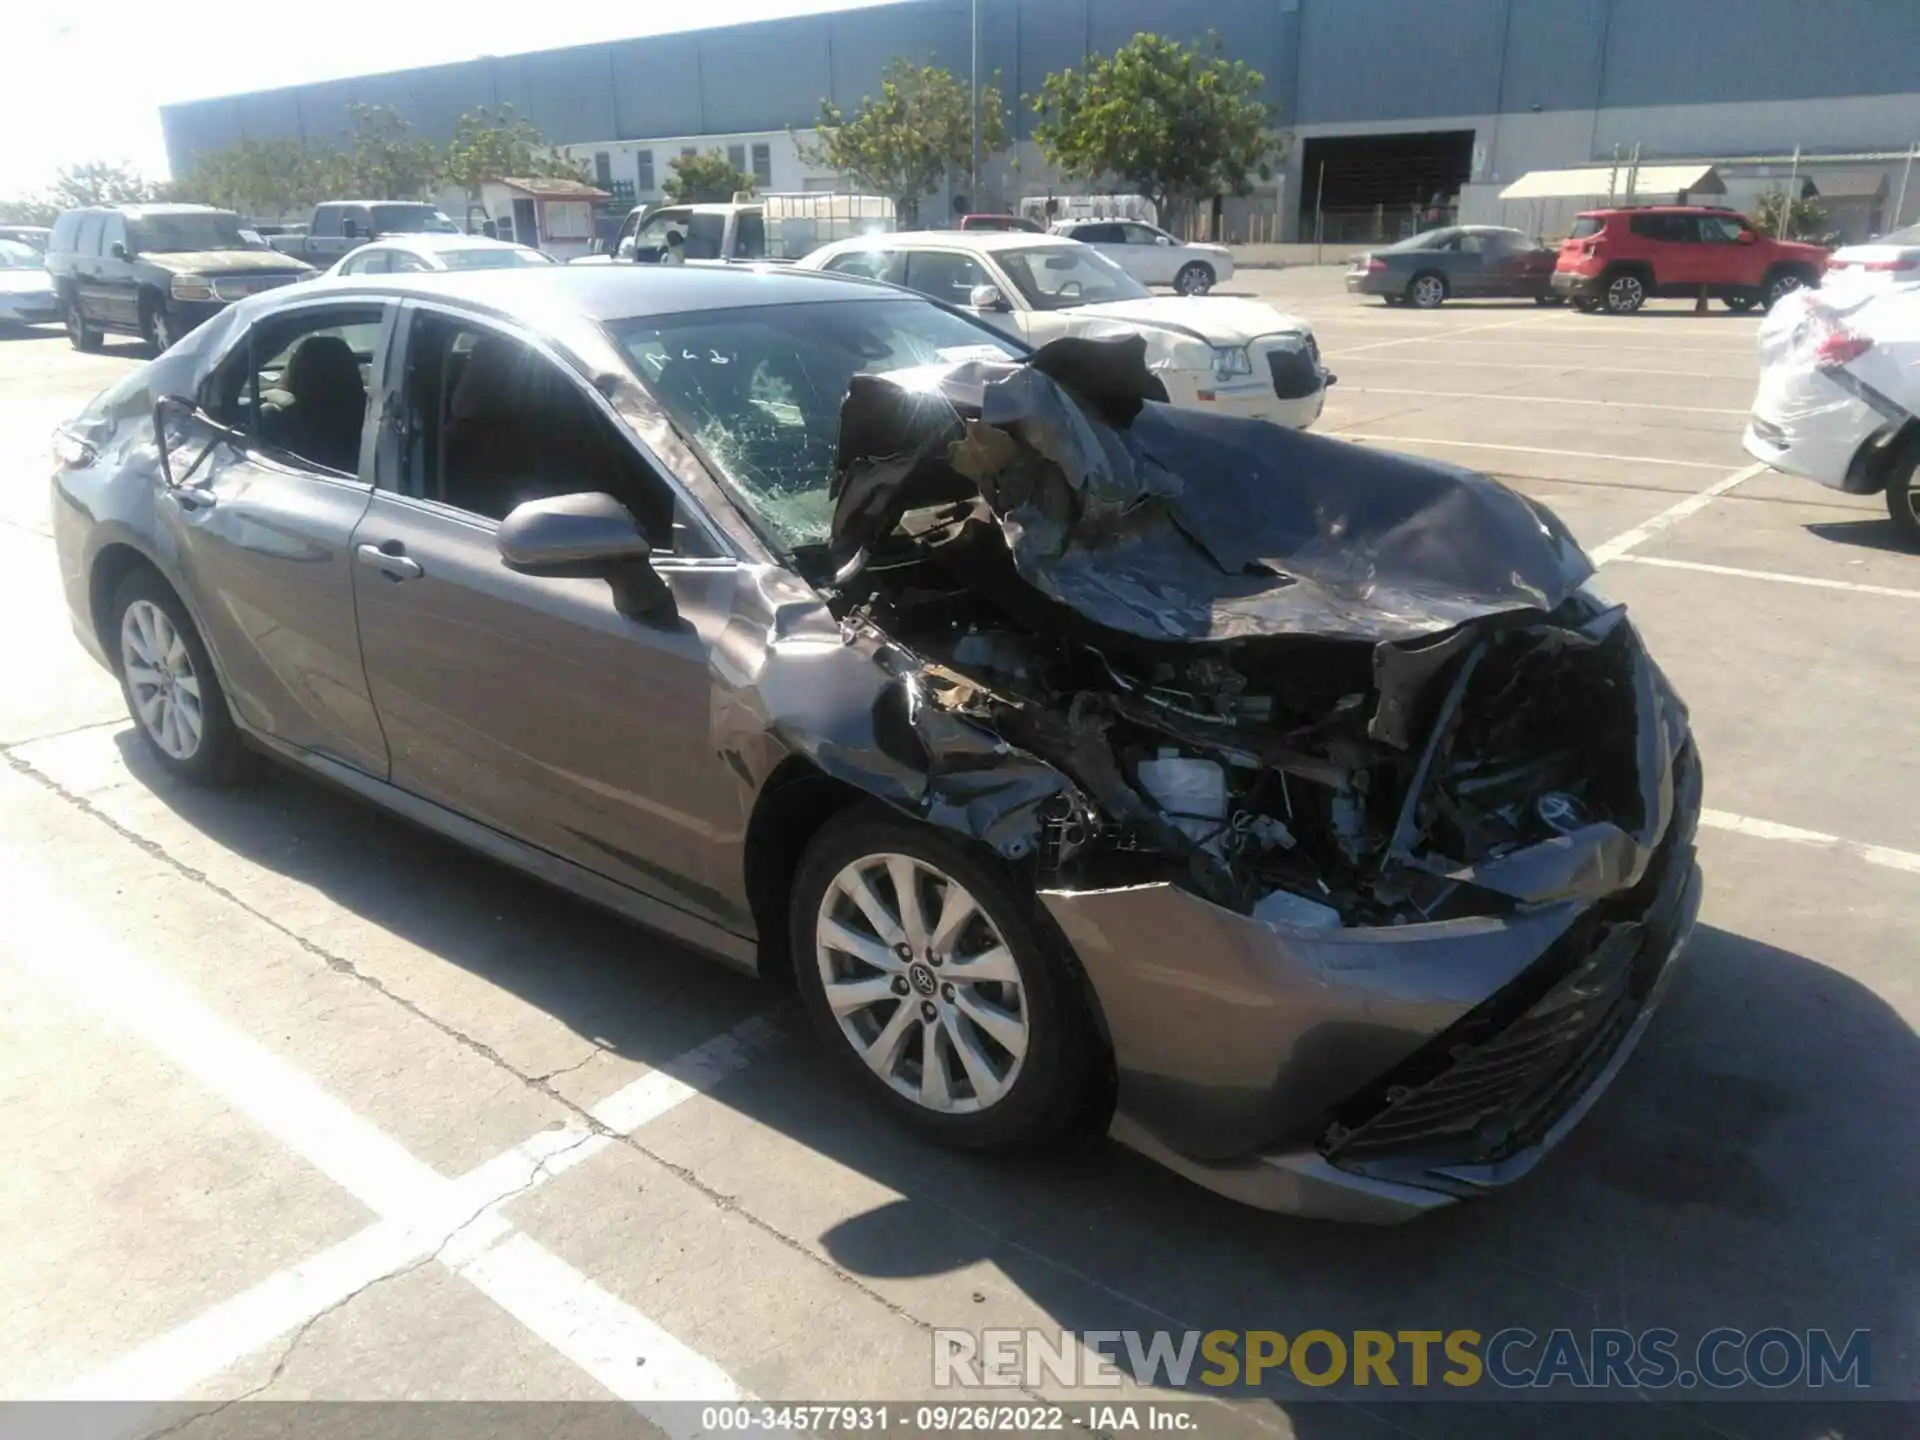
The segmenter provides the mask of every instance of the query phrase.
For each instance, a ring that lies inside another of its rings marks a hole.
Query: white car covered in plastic
[[[1257,418],[1304,430],[1320,416],[1332,376],[1323,366],[1312,330],[1305,321],[1250,298],[1153,296],[1135,279],[1091,247],[1057,236],[1015,232],[927,231],[865,236],[822,247],[798,262],[800,267],[865,277],[904,286],[972,314],[995,329],[1035,347],[1063,336],[1091,337],[1136,331],[1148,339],[1147,361],[1177,405]]]
[[[1920,285],[1920,223],[1891,232],[1865,243],[1845,246],[1835,250],[1827,260],[1819,288],[1835,295],[1848,296]]]
[[[1920,287],[1861,292],[1830,291],[1825,288],[1792,292],[1772,307],[1761,329],[1762,372],[1743,442],[1748,452],[1771,467],[1852,494],[1884,493],[1892,520],[1910,545],[1920,550],[1920,372]]]

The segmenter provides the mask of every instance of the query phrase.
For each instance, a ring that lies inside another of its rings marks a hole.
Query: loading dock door
[[[1459,190],[1471,176],[1474,130],[1310,137],[1303,144],[1298,237],[1304,241],[1315,238],[1316,197],[1320,206],[1320,238],[1331,243],[1371,243],[1395,240],[1453,219]]]

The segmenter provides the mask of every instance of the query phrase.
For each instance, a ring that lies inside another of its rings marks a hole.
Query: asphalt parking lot
[[[0,591],[12,629],[0,709],[0,1259],[0,1396],[190,1401],[147,1417],[189,1435],[225,1433],[242,1399],[626,1400],[671,1435],[701,1427],[662,1399],[928,1400],[934,1329],[1481,1331],[1596,1327],[1871,1332],[1871,1398],[1919,1402],[1920,1166],[1920,557],[1900,550],[1882,505],[1752,469],[1737,441],[1754,380],[1756,319],[1662,303],[1623,319],[1496,301],[1415,314],[1346,297],[1332,271],[1246,272],[1231,285],[1311,318],[1338,381],[1321,430],[1491,471],[1564,515],[1690,704],[1707,772],[1704,914],[1672,993],[1613,1090],[1541,1170],[1504,1195],[1390,1231],[1306,1224],[1237,1207],[1112,1146],[1046,1161],[991,1161],[928,1150],[892,1127],[823,1062],[788,1000],[292,774],[215,795],[173,787],[144,760],[115,686],[70,639],[46,532],[48,429],[141,355],[126,341],[80,357],[57,331],[0,339]],[[1185,1394],[1207,1433],[1294,1436],[1910,1436],[1917,1410],[1832,1389],[1709,1400],[1678,1388],[1547,1413],[1499,1393],[1308,1387],[1278,1372],[1260,1395]]]

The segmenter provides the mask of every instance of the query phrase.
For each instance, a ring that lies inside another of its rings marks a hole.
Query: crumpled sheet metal
[[[883,539],[905,509],[979,493],[997,518],[1019,575],[1035,589],[1110,630],[1155,642],[1215,642],[1284,635],[1381,642],[1428,636],[1492,614],[1553,610],[1592,573],[1590,564],[1556,516],[1488,477],[1437,462],[1384,452],[1259,422],[1160,404],[1137,336],[1130,341],[1066,340],[1043,347],[1029,363],[970,361],[904,384],[888,375],[860,377],[843,407],[832,553],[843,565]]]

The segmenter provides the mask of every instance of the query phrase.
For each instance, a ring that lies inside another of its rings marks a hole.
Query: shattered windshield
[[[788,547],[826,542],[833,510],[828,494],[835,467],[841,407],[855,373],[881,373],[977,358],[1017,358],[1022,352],[1014,343],[964,318],[919,299],[887,298],[751,307],[613,322],[609,328],[639,378],[685,432],[700,443],[739,493]]]

